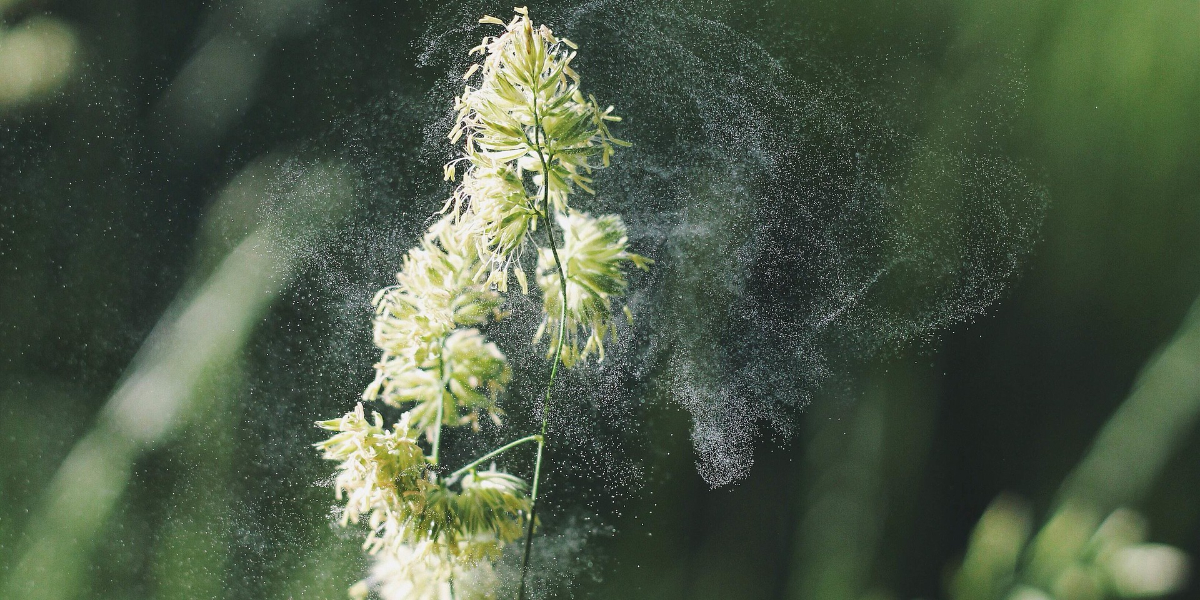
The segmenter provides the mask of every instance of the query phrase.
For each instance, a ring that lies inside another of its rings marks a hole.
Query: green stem
[[[546,224],[553,256],[559,271],[561,288],[563,299],[555,355],[547,385],[542,411],[542,419],[537,451],[534,476],[531,492],[531,507],[521,566],[521,578],[518,593],[518,600],[524,600],[527,570],[538,506],[538,493],[548,419],[551,403],[553,385],[561,358],[562,350],[565,340],[566,302],[566,278],[555,245],[552,229],[547,219]]]
[[[437,422],[434,431],[432,446],[431,461],[434,466],[438,465],[439,461],[439,455],[441,431],[442,425],[444,406],[444,397],[439,400],[437,412]]]
[[[448,381],[445,372],[444,351],[445,353],[445,337],[441,342],[441,347],[439,353],[439,376],[442,383],[441,392],[442,396],[438,401],[436,417],[436,423],[432,442],[431,461],[434,466],[439,465],[439,456],[441,432],[444,416],[445,395],[447,392]]]
[[[561,300],[558,336],[542,409],[542,417],[533,482],[531,489],[531,505],[521,565],[521,575],[518,593],[518,600],[524,600],[529,559],[537,513],[539,484],[551,403],[553,386],[562,354],[565,337],[567,290],[567,278],[558,252],[552,224],[549,219],[549,167],[552,157],[543,153],[540,141],[542,130],[535,97],[533,101],[533,113],[535,121],[535,138],[538,156],[542,167],[542,213],[539,215],[545,226],[552,254],[559,277]]]
[[[448,479],[452,480],[464,474],[485,461],[498,455],[512,448],[525,443],[533,441],[541,441],[542,436],[538,435],[531,435],[513,441],[490,452],[482,456],[452,473]]]

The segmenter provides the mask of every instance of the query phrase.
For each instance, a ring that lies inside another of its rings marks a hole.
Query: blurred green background
[[[423,207],[409,213],[408,190],[440,186],[439,171],[406,172],[395,165],[422,151],[420,129],[360,126],[433,88],[445,72],[420,65],[429,32],[463,9],[432,2],[265,0],[215,2],[0,0],[0,457],[0,596],[37,598],[340,598],[365,567],[356,540],[329,527],[330,490],[322,486],[311,421],[348,404],[369,378],[368,291],[338,287],[389,266],[421,227]],[[974,111],[1012,115],[1012,131],[993,141],[1046,187],[1051,205],[1024,272],[986,316],[942,332],[935,340],[863,361],[814,398],[790,439],[762,436],[748,478],[714,490],[697,475],[686,413],[665,400],[644,408],[648,442],[634,450],[644,478],[602,518],[612,529],[569,558],[578,574],[555,594],[602,598],[1007,598],[1013,582],[1000,575],[1002,591],[973,592],[971,574],[953,578],[984,512],[1036,529],[1075,497],[1095,508],[1079,530],[1124,505],[1145,516],[1149,539],[1200,557],[1200,341],[1200,317],[1186,318],[1200,291],[1200,9],[1196,1],[852,1],[743,2],[726,7],[682,0],[678,7],[719,19],[788,66],[814,54],[852,80],[875,81],[904,72],[902,127],[919,132],[969,97]],[[1032,550],[1024,555],[1019,580],[1061,582]],[[380,255],[333,251],[366,231],[392,249]],[[345,365],[314,365],[322,347],[352,338]],[[1021,93],[987,93],[991,72],[1013,73]],[[1102,597],[1060,586],[1055,598]],[[1193,582],[1175,595],[1200,597]],[[589,490],[560,493],[563,504]],[[503,16],[508,5],[483,6]]]

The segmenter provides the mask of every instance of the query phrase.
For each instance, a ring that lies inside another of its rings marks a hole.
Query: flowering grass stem
[[[645,269],[651,261],[627,251],[627,233],[619,215],[592,216],[571,207],[567,199],[574,189],[591,193],[591,171],[608,166],[613,147],[629,145],[611,136],[606,123],[621,119],[580,92],[578,75],[569,67],[575,47],[568,39],[555,37],[546,26],[534,27],[524,6],[508,24],[486,15],[480,23],[505,26],[503,34],[487,37],[473,51],[483,58],[466,72],[463,93],[454,100],[460,117],[447,137],[463,146],[464,155],[444,165],[445,179],[455,180],[457,164],[467,165],[461,182],[443,207],[444,215],[406,255],[395,286],[384,288],[375,298],[374,342],[383,351],[374,380],[362,394],[362,400],[409,408],[389,430],[377,411],[369,415],[361,404],[341,418],[316,423],[333,436],[317,445],[327,459],[340,461],[334,496],[346,500],[342,526],[368,519],[366,549],[378,556],[372,575],[351,587],[353,598],[364,599],[375,589],[384,599],[442,596],[449,582],[455,596],[473,599],[494,598],[498,583],[492,565],[504,545],[525,539],[518,596],[524,598],[533,535],[536,525],[541,476],[558,369],[584,365],[590,356],[604,360],[604,338],[613,336],[611,298],[626,291],[625,264]],[[536,284],[542,295],[543,317],[531,343],[558,329],[544,356],[550,362],[538,431],[489,452],[446,476],[439,462],[442,427],[477,427],[483,415],[501,425],[497,399],[512,377],[506,357],[477,327],[502,318],[509,274],[515,275],[523,293],[529,293],[526,273],[518,260],[527,243],[537,249]],[[495,467],[480,471],[477,466],[529,441],[538,443],[532,485]],[[547,241],[529,239],[541,224]]]

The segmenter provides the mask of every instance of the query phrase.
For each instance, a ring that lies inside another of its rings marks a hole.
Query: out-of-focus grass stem
[[[1200,299],[1198,299],[1173,337],[1144,367],[1134,383],[1132,392],[1103,427],[1085,457],[1067,479],[1060,493],[1061,499],[1077,498],[1105,510],[1138,504],[1145,496],[1176,448],[1194,431],[1200,411]]]
[[[288,194],[286,212],[271,223],[254,228],[222,259],[209,276],[196,285],[187,285],[151,332],[89,432],[72,449],[49,484],[26,526],[19,560],[0,589],[0,598],[51,599],[75,598],[86,587],[87,564],[98,537],[131,479],[133,462],[144,451],[164,442],[194,415],[203,414],[212,399],[198,392],[204,383],[229,369],[268,307],[295,275],[296,240],[311,237],[316,224],[339,214],[349,190],[341,170],[328,164],[308,167]],[[271,179],[260,161],[246,171],[225,193],[235,202],[276,191],[258,184]]]

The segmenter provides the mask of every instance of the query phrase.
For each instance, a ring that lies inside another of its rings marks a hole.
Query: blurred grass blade
[[[1101,508],[1106,512],[1122,506],[1136,505],[1144,497],[1174,451],[1194,430],[1200,410],[1200,299],[1193,306],[1175,336],[1146,365],[1133,386],[1133,391],[1104,426],[1082,462],[1067,479],[1060,498],[1079,498]]]
[[[152,553],[151,574],[154,598],[221,598],[227,595],[223,590],[235,529],[229,517],[235,506],[238,419],[244,414],[236,410],[236,403],[247,396],[247,382],[244,365],[234,360],[223,373],[212,381],[204,383],[193,392],[209,398],[209,408],[203,412],[196,411],[193,421],[170,446],[171,461],[182,465],[182,476],[176,482],[163,510],[171,515],[156,536]]]
[[[183,292],[157,324],[99,416],[93,429],[74,447],[54,477],[25,529],[23,554],[0,591],[0,598],[65,599],[77,597],[85,587],[86,566],[96,539],[130,480],[132,465],[140,452],[159,443],[194,415],[202,412],[211,400],[196,393],[200,385],[228,369],[269,306],[295,274],[296,243],[308,237],[343,210],[350,188],[340,168],[321,164],[308,166],[298,177],[281,169],[279,180],[287,181],[285,214],[276,215],[279,227],[264,224],[251,231],[232,249],[193,294]],[[241,196],[256,201],[279,190],[273,168],[261,161],[249,167],[229,188],[245,193],[245,179],[258,183],[258,193]]]
[[[205,374],[215,372],[235,357],[250,330],[282,286],[280,253],[262,252],[263,236],[256,233],[239,245],[178,317],[161,322],[139,355],[135,369],[114,394],[95,427],[72,450],[50,484],[44,500],[28,526],[26,540],[31,545],[13,571],[0,596],[7,598],[73,598],[80,586],[84,562],[95,538],[128,483],[132,463],[138,452],[160,438],[178,422],[182,411],[188,408],[190,391]]]
[[[960,568],[950,583],[950,597],[956,600],[991,600],[1003,597],[1005,591],[1015,583],[1019,558],[1030,535],[1032,520],[1028,507],[1014,496],[1002,495],[989,506],[973,531],[967,553]]]
[[[788,599],[856,600],[868,594],[881,568],[878,558],[891,551],[885,538],[890,522],[909,511],[908,501],[915,496],[919,473],[928,448],[929,434],[936,412],[936,394],[927,371],[896,360],[863,375],[864,393],[846,422],[837,417],[844,408],[834,407],[831,414],[821,414],[822,406],[816,406],[810,417],[815,426],[806,447],[806,463],[800,479],[811,482],[802,515],[793,534],[792,564],[786,590]]]

